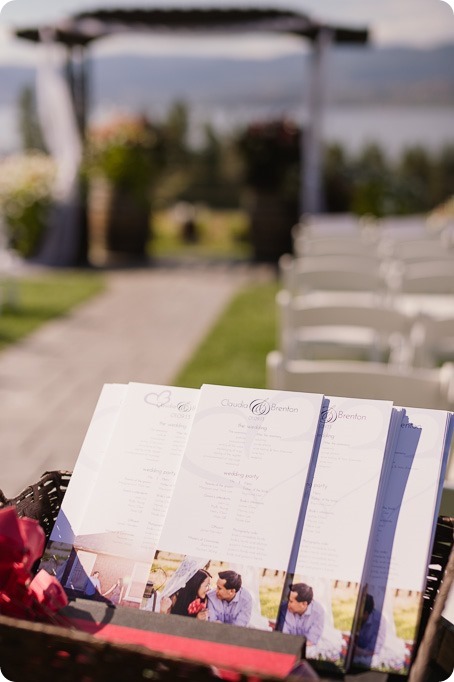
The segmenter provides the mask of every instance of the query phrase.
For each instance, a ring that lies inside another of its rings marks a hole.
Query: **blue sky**
[[[168,6],[269,6],[294,9],[299,9],[315,18],[339,25],[366,26],[370,29],[375,45],[405,45],[428,47],[441,43],[454,42],[454,12],[444,0],[274,0],[248,0],[244,2],[232,0],[228,3],[217,0],[172,0],[168,2],[161,0],[161,5]],[[243,36],[210,38],[205,36],[199,40],[171,35],[149,39],[135,35],[133,42],[126,38],[109,39],[95,48],[104,52],[127,51],[180,54],[222,54],[230,56],[253,57],[258,58],[301,50],[301,42],[291,37]],[[35,25],[55,21],[76,12],[101,7],[140,7],[160,4],[142,0],[12,0],[0,11],[0,62],[30,61],[34,59],[34,50],[23,41],[12,41],[9,35],[11,26]]]

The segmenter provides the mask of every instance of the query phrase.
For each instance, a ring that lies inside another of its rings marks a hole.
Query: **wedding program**
[[[343,672],[351,666],[407,674],[412,653],[453,428],[451,412],[398,407],[389,401],[354,399],[299,392],[209,385],[196,389],[140,383],[104,385],[40,567],[57,576],[69,595],[150,612],[297,635],[306,639],[306,655],[314,663]]]
[[[395,441],[402,414],[393,409],[393,402],[344,398],[329,398],[320,423],[321,442],[311,483],[301,534],[296,539],[299,546],[295,568],[289,567],[287,602],[283,604],[280,626],[284,632],[303,635],[307,638],[306,657],[334,664],[341,669],[345,669],[366,557],[366,553],[386,454]],[[307,602],[307,608],[300,606]]]
[[[408,675],[415,641],[433,540],[441,493],[441,487],[449,454],[453,425],[452,413],[427,409],[407,408],[399,429],[398,439],[389,460],[378,519],[372,538],[372,551],[364,579],[366,590],[359,622],[353,661],[356,667]]]
[[[194,578],[194,589],[186,594],[186,588],[171,595],[167,586],[165,605],[169,613],[184,613],[185,609],[199,609],[199,616],[210,620],[267,629],[275,627],[286,572],[316,437],[323,395],[206,385],[201,388],[199,401],[180,472],[161,536],[153,568],[170,574],[190,557],[198,559],[198,571]]]

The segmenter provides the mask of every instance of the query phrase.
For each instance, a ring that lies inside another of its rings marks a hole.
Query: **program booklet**
[[[96,449],[88,448],[90,455],[97,455],[96,471],[91,481],[87,474],[87,447],[83,447],[76,477],[68,487],[71,503],[78,497],[83,508],[78,511],[75,504],[63,504],[42,561],[43,568],[52,567],[64,588],[79,596],[98,599],[105,598],[115,604],[139,607],[149,578],[149,572],[182,459],[199,393],[198,389],[131,383],[114,395],[112,388],[103,390],[86,438],[91,447],[94,431],[101,441]],[[117,405],[110,410],[103,437],[97,427],[105,413],[106,390],[109,398]]]
[[[453,427],[451,412],[396,407],[389,401],[354,399],[307,393],[209,385],[196,389],[138,383],[104,385],[40,567],[57,576],[71,596],[137,609],[156,624],[163,614],[281,633],[306,638],[306,657],[331,670],[371,669],[407,673],[411,659]]]
[[[354,667],[398,674],[407,675],[412,659],[433,542],[444,477],[453,431],[453,415],[449,412],[416,408],[404,408],[405,415],[400,426],[397,444],[390,457],[390,467],[383,486],[383,498],[377,525],[371,536],[371,548],[370,561],[363,579],[363,603],[357,629],[353,654]]]
[[[296,558],[292,558],[284,593],[278,628],[287,633],[304,635],[307,639],[306,657],[317,662],[324,667],[345,671],[347,658],[360,592],[360,584],[366,560],[370,531],[373,521],[387,449],[393,448],[402,414],[388,401],[331,397],[326,399],[320,421],[320,445],[310,481],[295,544]]]
[[[146,595],[145,608],[212,621],[269,630],[275,627],[288,562],[293,543],[309,469],[314,449],[323,395],[221,386],[205,385],[200,390],[200,396],[182,464],[152,567],[154,574],[160,573],[165,579],[157,593]]]

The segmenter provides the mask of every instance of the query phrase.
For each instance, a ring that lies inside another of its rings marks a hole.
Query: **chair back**
[[[448,361],[454,361],[454,317],[449,317],[441,319],[434,318],[428,315],[421,315],[414,325],[410,335],[414,365],[420,367],[434,367]]]
[[[370,256],[372,252],[370,245],[361,241],[358,235],[348,235],[343,235],[345,236],[315,237],[297,236],[293,242],[293,248],[296,256],[328,256],[332,255],[345,256]]]
[[[312,305],[306,303],[306,297],[291,297],[287,291],[282,290],[277,294],[276,299],[279,339],[279,348],[287,359],[307,358],[364,359],[383,361],[388,360],[392,349],[402,358],[400,350],[407,340],[412,324],[412,317],[396,309],[379,304],[372,306],[364,304],[342,304]],[[398,359],[395,354],[393,361]]]
[[[326,395],[358,398],[392,400],[396,405],[450,410],[454,405],[454,366],[448,362],[442,368],[428,369],[408,369],[404,371],[381,363],[346,361],[285,360],[280,351],[273,351],[267,355],[267,377],[268,387],[272,389],[322,393]]]
[[[288,276],[288,281],[292,294],[298,294],[314,290],[343,291],[354,291],[385,292],[387,288],[386,279],[379,268],[362,260],[344,258],[341,263],[338,259],[331,260],[320,263],[311,263],[295,262]]]
[[[431,261],[427,262],[407,265],[403,272],[400,287],[401,292],[406,293],[429,294],[454,294],[454,261]]]
[[[449,261],[454,262],[454,251],[442,244],[441,240],[427,239],[420,239],[418,240],[412,240],[394,245],[394,257],[408,264],[413,262],[442,261]]]

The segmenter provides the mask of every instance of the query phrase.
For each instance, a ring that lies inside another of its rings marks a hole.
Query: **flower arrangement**
[[[9,245],[25,257],[32,256],[37,250],[46,226],[47,213],[53,201],[52,192],[56,172],[55,163],[50,157],[40,152],[10,155],[0,160],[0,212],[5,220]]]
[[[300,131],[294,123],[286,119],[268,121],[249,124],[236,139],[236,146],[245,166],[245,181],[250,187],[260,190],[273,190],[278,191],[289,197],[297,192],[299,172],[300,154]]]
[[[58,580],[42,569],[33,577],[32,569],[34,564],[42,555],[45,544],[45,534],[38,522],[28,517],[19,518],[14,507],[5,507],[0,510],[0,613],[7,616],[56,623],[62,623],[58,616],[58,610],[68,603],[66,595]]]
[[[163,140],[159,127],[153,124],[145,117],[119,116],[104,125],[92,128],[88,135],[87,146],[87,159],[86,168],[88,176],[103,177],[113,185],[131,191],[141,197],[147,194],[164,161]]]

